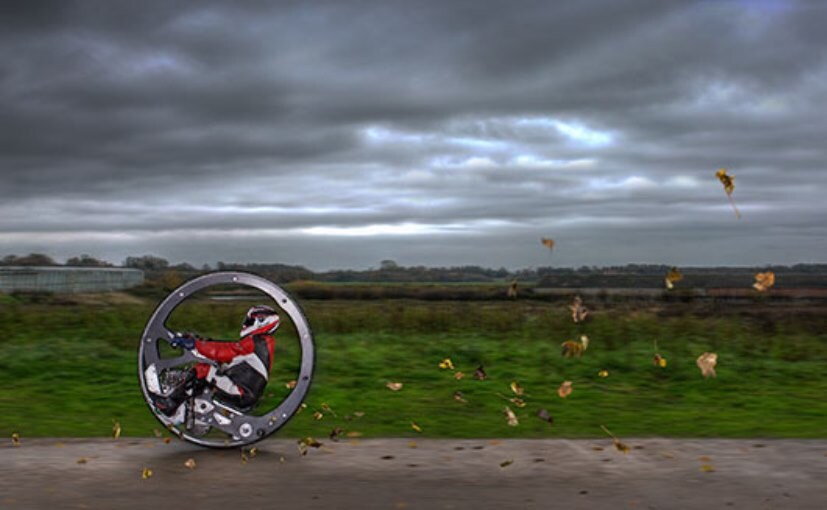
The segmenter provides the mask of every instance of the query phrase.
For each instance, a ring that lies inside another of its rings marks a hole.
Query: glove
[[[192,350],[195,346],[195,339],[191,335],[187,334],[179,334],[173,338],[170,342],[170,346],[174,348],[182,348],[188,350]]]

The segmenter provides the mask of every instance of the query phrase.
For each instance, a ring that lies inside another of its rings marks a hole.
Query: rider
[[[274,354],[275,341],[272,335],[279,326],[280,319],[274,309],[264,305],[252,306],[247,312],[240,333],[241,340],[236,342],[215,341],[201,338],[188,333],[180,333],[169,342],[171,346],[191,350],[195,356],[208,359],[218,363],[218,367],[211,363],[199,363],[190,369],[186,381],[175,389],[169,396],[155,399],[155,406],[164,414],[172,416],[183,401],[188,397],[187,390],[193,388],[193,394],[208,385],[213,386],[221,400],[244,409],[252,407],[262,395],[267,384]]]

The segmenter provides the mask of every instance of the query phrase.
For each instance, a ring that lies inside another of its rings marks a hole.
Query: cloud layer
[[[374,266],[387,257],[406,265],[479,265],[512,267],[649,262],[686,265],[787,263],[825,260],[827,218],[824,134],[827,130],[827,5],[806,1],[638,2],[468,2],[301,2],[226,4],[40,2],[0,15],[0,253],[43,251],[63,258],[83,252],[118,261],[130,254],[155,253],[177,261],[280,261],[315,268]],[[737,221],[713,172],[722,166],[736,176],[735,197],[744,218]],[[552,255],[539,244],[541,236],[558,240]]]

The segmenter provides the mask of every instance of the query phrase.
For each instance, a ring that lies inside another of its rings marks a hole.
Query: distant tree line
[[[543,267],[513,270],[502,267],[495,269],[472,265],[446,267],[402,266],[391,260],[382,260],[377,268],[362,270],[334,270],[315,272],[302,266],[274,263],[231,263],[219,262],[213,267],[206,264],[198,268],[186,262],[173,265],[166,259],[154,255],[128,256],[122,263],[123,267],[140,269],[146,272],[148,281],[164,281],[164,287],[171,287],[187,278],[214,270],[232,270],[253,272],[280,283],[301,281],[371,283],[385,282],[406,283],[428,282],[441,283],[522,281],[530,282],[539,287],[612,287],[649,288],[662,286],[664,276],[671,266],[659,264],[628,264],[620,266]],[[789,266],[775,265],[756,267],[696,267],[680,268],[685,277],[680,287],[717,287],[750,285],[754,272],[770,270],[779,276],[779,285],[796,287],[827,286],[827,264],[808,263]],[[8,255],[0,259],[0,266],[43,266],[112,267],[113,263],[85,254],[70,258],[64,264],[60,264],[46,254],[33,253],[24,256]]]

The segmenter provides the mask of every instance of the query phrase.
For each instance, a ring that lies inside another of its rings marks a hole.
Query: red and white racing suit
[[[208,363],[199,363],[194,367],[197,378],[213,385],[218,391],[222,399],[243,408],[251,407],[261,397],[268,382],[274,354],[275,341],[273,335],[261,334],[253,334],[234,342],[207,340],[198,338],[195,342],[195,350],[197,354],[220,363],[220,368]]]

